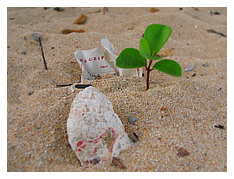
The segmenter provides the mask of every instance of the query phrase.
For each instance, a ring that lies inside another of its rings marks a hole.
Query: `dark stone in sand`
[[[65,9],[58,7],[56,7],[53,9],[59,12],[61,12],[65,10]]]

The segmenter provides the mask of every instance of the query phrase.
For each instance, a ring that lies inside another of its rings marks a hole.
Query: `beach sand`
[[[104,16],[101,8],[97,7],[87,8],[65,8],[60,13],[52,8],[8,8],[7,13],[7,150],[7,168],[8,172],[19,171],[121,171],[184,172],[227,172],[227,38],[217,33],[208,33],[208,28],[227,36],[227,8],[196,8],[186,7],[181,10],[177,7],[173,8],[165,8],[157,7],[158,12],[150,12],[151,7],[139,8],[108,8]],[[172,33],[168,41],[163,48],[166,58],[175,60],[181,65],[183,70],[191,64],[196,65],[192,71],[184,72],[182,77],[176,78],[153,70],[150,77],[150,89],[145,92],[145,85],[146,77],[138,78],[125,78],[117,76],[106,76],[89,82],[110,99],[128,134],[135,132],[140,139],[131,148],[121,153],[118,157],[127,168],[123,169],[105,162],[87,167],[81,167],[75,154],[69,146],[66,130],[66,123],[69,113],[71,104],[78,90],[72,93],[71,86],[57,88],[55,84],[80,83],[82,73],[73,53],[78,49],[85,50],[101,47],[101,39],[107,37],[114,46],[117,55],[125,48],[130,47],[139,49],[139,42],[146,27],[151,24],[163,24],[171,26]],[[44,68],[39,43],[31,38],[34,33],[40,34],[47,64],[48,70]],[[73,23],[82,13],[87,16],[86,24],[78,25]],[[83,29],[85,33],[72,33],[65,35],[60,32],[64,29]],[[128,122],[128,115],[136,116],[138,120],[134,125]],[[181,147],[190,153],[185,156],[178,155]],[[219,16],[213,12],[220,12]]]

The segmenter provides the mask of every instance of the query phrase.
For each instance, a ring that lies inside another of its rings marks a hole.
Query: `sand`
[[[158,12],[152,13],[149,7],[143,8],[111,8],[103,15],[102,8],[66,8],[61,12],[56,11],[52,8],[45,9],[41,8],[8,8],[7,15],[7,124],[7,168],[8,172],[23,171],[79,171],[83,172],[92,171],[114,171],[133,172],[137,171],[168,172],[227,172],[227,38],[219,34],[209,33],[208,28],[227,35],[227,8],[193,8],[187,7],[180,10],[176,8],[158,8]],[[147,26],[154,23],[172,26],[172,34],[163,49],[167,58],[177,61],[181,65],[183,70],[191,64],[196,65],[192,71],[184,72],[182,77],[178,78],[172,77],[157,71],[152,71],[150,78],[150,89],[145,91],[145,76],[141,78],[125,78],[117,76],[107,76],[88,82],[102,92],[110,99],[128,134],[135,132],[140,139],[130,149],[123,152],[117,157],[126,165],[125,169],[104,163],[82,167],[69,145],[66,130],[66,121],[68,117],[71,104],[78,90],[72,93],[71,86],[57,88],[55,84],[80,83],[82,73],[73,53],[78,49],[89,49],[100,47],[102,38],[107,37],[113,44],[117,55],[125,48],[130,47],[139,49],[139,41]],[[39,43],[32,39],[33,32],[41,34],[48,70],[44,69]],[[82,13],[88,17],[84,25],[73,24],[74,22]],[[60,32],[64,29],[84,29],[84,33],[73,33],[65,35]],[[128,122],[128,115],[136,116],[139,120],[134,124]],[[186,149],[190,154],[183,156],[177,154],[180,148]],[[210,11],[220,13],[220,15],[210,14]]]

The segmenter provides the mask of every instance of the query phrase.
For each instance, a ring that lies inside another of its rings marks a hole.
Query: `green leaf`
[[[148,41],[144,38],[143,37],[140,41],[140,47],[139,45],[140,50],[140,54],[144,57],[151,60],[159,60],[163,58],[159,56],[151,56],[151,52],[150,47]]]
[[[154,64],[154,66],[152,68],[167,74],[175,77],[179,77],[182,76],[182,71],[181,67],[177,62],[173,60],[166,59],[164,60],[158,61],[158,62]]]
[[[147,41],[149,45],[151,54],[151,56],[155,56],[157,54],[167,41],[170,36],[171,32],[171,27],[164,25],[156,24],[152,24],[147,27],[145,31],[144,37]]]
[[[140,54],[138,50],[133,48],[127,48],[123,50],[117,58],[116,61],[116,66],[120,68],[139,68],[147,65],[147,63],[146,59],[142,56]]]

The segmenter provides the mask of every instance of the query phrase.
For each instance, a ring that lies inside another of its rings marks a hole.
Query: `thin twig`
[[[56,87],[64,87],[73,85],[73,83],[69,83],[71,84],[56,84]]]
[[[41,37],[38,38],[41,49],[43,61],[44,62],[45,70],[48,70],[45,59],[44,54],[44,53],[41,41]]]
[[[104,16],[107,8],[105,7],[103,7],[103,14]]]
[[[75,85],[75,88],[81,89],[85,89],[85,88],[93,85],[90,84],[79,84]]]

